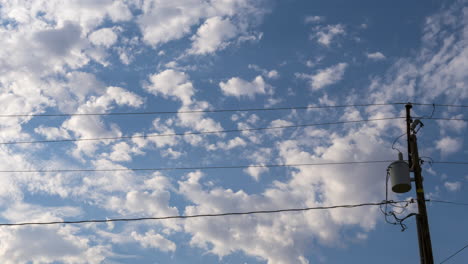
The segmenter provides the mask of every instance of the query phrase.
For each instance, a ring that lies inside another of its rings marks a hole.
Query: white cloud
[[[138,107],[143,103],[142,98],[135,94],[119,87],[108,87],[103,95],[96,97],[91,97],[89,101],[82,105],[77,109],[77,113],[104,113],[112,109],[113,105],[123,106]],[[115,124],[111,123],[107,126],[102,120],[100,116],[72,116],[62,124],[62,128],[72,132],[76,137],[85,138],[112,137],[117,137],[123,135],[119,127]],[[111,141],[102,141],[98,142],[86,141],[75,142],[77,147],[73,152],[76,157],[80,157],[82,152],[87,155],[93,155],[98,144],[103,143],[108,143]]]
[[[51,263],[55,262],[74,263],[101,263],[106,257],[111,255],[109,247],[100,245],[92,246],[87,238],[75,235],[75,230],[68,228],[45,227],[27,228],[4,230],[0,231],[0,236],[2,243],[0,250],[1,255],[0,261],[7,264],[22,263]]]
[[[125,142],[121,142],[116,144],[112,147],[112,152],[108,155],[110,160],[115,161],[131,161],[134,154],[140,155],[145,154],[137,148],[134,148],[130,147],[130,145]]]
[[[156,190],[158,191],[149,192],[131,191],[126,194],[125,197],[120,198],[118,197],[112,197],[108,199],[107,207],[112,210],[120,212],[137,213],[141,215],[150,216],[165,216],[178,215],[178,211],[177,208],[169,206],[170,192],[163,190]]]
[[[6,264],[36,262],[48,263],[57,262],[80,263],[101,263],[110,253],[110,247],[99,245],[91,245],[91,240],[86,237],[78,235],[78,229],[70,226],[57,226],[39,227],[29,227],[2,229],[0,232],[0,238],[2,242],[0,246],[0,261]],[[76,216],[80,214],[80,210],[72,207],[43,207],[19,202],[11,205],[7,210],[2,213],[2,216],[10,221],[15,222],[31,221],[32,218],[36,221],[62,221],[62,217],[72,216]]]
[[[149,247],[158,249],[164,252],[174,252],[176,249],[176,244],[173,242],[165,238],[161,235],[156,233],[155,232],[154,230],[150,230],[143,235],[141,235],[136,232],[132,232],[131,234],[132,238],[139,242],[143,247],[148,248],[150,248]]]
[[[35,38],[42,48],[57,56],[63,56],[68,54],[73,46],[77,45],[79,40],[81,39],[81,26],[70,23],[66,23],[62,28],[58,29],[51,29],[40,31],[35,34]]]
[[[278,127],[289,126],[293,125],[293,123],[289,121],[280,119],[275,119],[277,120],[273,120],[270,124],[270,127]],[[267,133],[269,134],[277,137],[283,135],[284,129],[272,129],[274,130],[269,130]]]
[[[208,19],[207,19],[203,25],[199,27],[196,35],[191,39],[193,40],[192,47],[189,53],[198,54],[203,54],[212,53],[218,50],[224,49],[229,43],[229,40],[233,38],[238,32],[236,26],[231,23],[229,19],[224,19],[220,17],[213,17]]]
[[[449,181],[445,182],[444,181],[444,185],[446,189],[452,192],[459,191],[461,188],[461,182],[455,181],[457,182],[447,182]]]
[[[169,42],[169,41],[179,39],[189,34],[193,26],[197,25],[200,21],[205,19],[210,20],[207,24],[202,25],[198,36],[205,39],[200,41],[205,45],[195,47],[194,52],[204,53],[211,52],[210,49],[217,49],[217,45],[234,36],[234,31],[233,24],[229,25],[216,22],[223,16],[223,21],[230,20],[234,17],[240,17],[243,22],[240,29],[243,33],[247,33],[249,27],[248,16],[253,14],[258,17],[262,17],[262,11],[256,6],[254,1],[246,0],[239,0],[227,1],[219,0],[207,2],[200,0],[184,0],[176,2],[170,1],[165,1],[162,5],[160,1],[150,0],[142,3],[141,7],[142,13],[138,18],[138,23],[143,35],[144,41],[149,44],[155,46]],[[206,35],[211,32],[218,35],[215,37]],[[226,29],[226,32],[219,32],[222,28]]]
[[[261,76],[257,76],[254,80],[250,82],[240,78],[236,77],[231,78],[226,82],[220,82],[219,85],[221,89],[224,94],[230,96],[234,96],[238,98],[245,96],[253,100],[256,94],[266,94],[271,92],[268,85]]]
[[[342,24],[338,24],[334,25],[329,25],[321,27],[316,27],[315,30],[316,31],[313,37],[317,40],[317,42],[325,46],[329,47],[332,42],[337,36],[346,34],[345,30],[345,26],[341,25]]]
[[[245,172],[255,179],[257,181],[259,181],[260,177],[261,174],[266,172],[270,169],[263,167],[249,167],[246,169],[244,169],[244,173]]]
[[[177,151],[172,149],[173,148],[169,148],[165,150],[164,150],[161,152],[163,157],[170,157],[172,159],[178,159],[185,153]]]
[[[448,136],[441,139],[436,142],[436,149],[440,150],[443,156],[444,156],[455,153],[461,149],[462,147],[462,139],[452,138]]]
[[[34,129],[35,132],[42,135],[46,137],[47,140],[60,139],[70,138],[68,131],[62,128],[50,127],[46,127],[41,125],[41,126],[38,127]]]
[[[307,24],[311,23],[315,23],[320,22],[324,20],[324,17],[322,16],[306,16],[304,20],[305,23]]]
[[[382,60],[386,59],[386,56],[380,52],[376,52],[372,53],[366,53],[367,58],[374,60]]]
[[[192,96],[194,95],[195,91],[193,86],[189,79],[189,76],[184,73],[170,69],[159,73],[151,75],[149,84],[145,85],[145,89],[150,92],[156,95],[160,94],[167,98],[168,97],[172,97],[180,100],[184,105],[188,105],[192,103]]]
[[[351,227],[363,234],[374,228],[379,214],[378,208],[363,208],[351,211],[338,210],[289,215],[279,215],[275,218],[258,216],[254,218],[245,217],[220,219],[216,222],[203,219],[195,219],[184,222],[184,229],[192,235],[191,244],[221,257],[240,250],[249,255],[258,257],[270,263],[300,263],[299,259],[304,260],[303,251],[316,241],[320,244],[334,245],[343,239],[342,230]],[[347,166],[321,167],[298,167],[288,180],[275,182],[260,194],[248,194],[241,190],[236,191],[219,187],[208,188],[203,183],[203,174],[199,172],[189,174],[186,180],[179,182],[179,191],[195,205],[185,207],[185,214],[210,213],[233,211],[265,210],[269,208],[283,208],[324,205],[356,203],[381,199],[381,180],[374,176],[385,170],[385,165],[379,166],[354,167],[351,171]],[[316,154],[297,140],[284,140],[276,143],[281,159],[280,163],[304,163],[318,161],[336,161],[354,158],[361,160],[383,158],[380,146],[384,143],[380,140],[381,128],[365,126],[344,136],[332,135],[332,141],[320,154]],[[261,172],[250,170],[251,177],[258,178]],[[361,188],[364,183],[366,187],[366,192],[355,192]],[[230,226],[228,231],[224,226]]]
[[[104,46],[108,48],[117,42],[117,38],[118,38],[117,34],[114,32],[112,28],[103,28],[96,31],[92,32],[89,36],[90,41],[95,45],[100,45]]]
[[[219,142],[214,145],[214,144],[209,146],[209,150],[215,150],[219,149],[226,150],[230,150],[234,148],[240,147],[244,147],[248,144],[243,139],[239,137],[235,137],[227,142]]]
[[[314,74],[307,74],[301,73],[295,75],[299,78],[309,80],[310,84],[312,90],[318,90],[330,85],[334,84],[342,80],[346,69],[348,65],[347,63],[340,63],[325,69],[319,70]]]
[[[250,69],[252,69],[258,72],[259,72],[265,77],[269,79],[276,79],[280,77],[280,75],[278,71],[276,70],[271,70],[269,71],[260,67],[257,65],[253,64],[249,64],[248,67]]]
[[[468,48],[465,44],[468,38],[466,31],[467,23],[466,12],[457,12],[462,9],[462,2],[458,1],[448,8],[427,18],[424,26],[420,52],[415,57],[402,58],[395,63],[383,78],[376,78],[370,88],[376,91],[371,95],[375,100],[384,101],[391,101],[392,99],[409,98],[413,98],[417,95],[421,96],[419,100],[430,101],[443,100],[449,102],[459,101],[468,98],[468,91],[465,86],[468,81],[466,73],[468,70]]]

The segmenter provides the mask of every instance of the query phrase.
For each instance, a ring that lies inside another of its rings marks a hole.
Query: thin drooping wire
[[[382,205],[379,206],[380,210],[384,216],[385,222],[389,224],[396,225],[400,225],[402,233],[405,229],[406,231],[407,227],[403,222],[410,217],[416,215],[413,213],[408,215],[402,218],[397,217],[397,214],[400,215],[406,212],[406,208],[410,205],[409,204],[414,202],[414,200],[412,199],[408,200],[407,203],[401,206],[399,205],[388,203],[389,202],[393,202],[393,200],[388,200],[388,182],[390,175],[390,166],[387,167],[387,172],[385,182],[385,197],[384,204],[384,208],[382,208]],[[389,204],[393,206],[401,209],[400,211],[396,211],[394,210],[388,211],[388,206]],[[387,218],[391,216],[394,220],[392,221]]]
[[[228,169],[251,168],[251,167],[260,168],[290,167],[315,166],[345,165],[365,164],[386,163],[392,162],[392,160],[377,160],[375,161],[352,161],[336,162],[314,163],[288,164],[262,164],[248,165],[226,166],[211,166],[189,167],[179,167],[145,168],[125,168],[111,169],[113,168],[105,169],[60,169],[38,170],[0,170],[0,173],[43,173],[76,172],[107,172],[130,171],[159,171],[182,170],[197,170],[220,169]]]
[[[361,107],[378,106],[399,105],[406,104],[404,103],[375,103],[371,104],[366,104],[344,105],[332,105],[310,106],[299,106],[285,107],[263,108],[228,109],[199,110],[168,111],[159,111],[137,112],[124,112],[102,113],[75,113],[53,114],[8,114],[0,115],[0,117],[58,117],[81,116],[114,116],[137,115],[151,115],[174,114],[181,114],[204,113],[210,113],[233,112],[242,112],[265,111],[295,110],[319,109],[336,108]]]
[[[432,111],[430,115],[431,116],[423,116],[422,119],[432,119],[436,109],[436,104],[432,104]]]
[[[468,248],[468,244],[466,245],[459,250],[453,253],[453,254],[446,258],[442,261],[439,263],[442,264],[444,263],[455,256],[461,252],[465,249]]]
[[[458,118],[451,118],[435,117],[414,117],[414,119],[427,120],[434,120],[451,121],[463,121],[468,122],[468,119]]]
[[[408,201],[385,201],[377,203],[366,203],[347,205],[322,206],[318,207],[296,208],[285,209],[265,210],[252,211],[244,212],[233,212],[213,214],[178,215],[157,217],[126,218],[99,219],[68,221],[33,222],[11,223],[0,223],[0,226],[18,226],[41,225],[73,224],[94,223],[122,222],[152,220],[186,219],[193,218],[212,217],[233,216],[244,215],[265,214],[269,214],[287,212],[300,212],[314,210],[325,210],[341,208],[354,208],[366,206],[379,206],[386,203],[390,204],[407,203]]]
[[[463,108],[468,108],[468,105],[463,105],[447,104],[443,104],[427,103],[409,103],[413,105],[426,106],[431,106],[442,107],[446,107]]]
[[[460,165],[468,165],[468,162],[458,161],[432,161],[432,164],[445,164]]]
[[[135,135],[131,136],[108,137],[96,138],[87,138],[69,139],[47,140],[27,141],[5,142],[0,142],[0,145],[27,144],[46,143],[68,142],[87,141],[97,141],[106,140],[127,139],[142,138],[157,137],[179,136],[196,135],[213,134],[226,133],[238,132],[255,131],[293,128],[308,127],[317,126],[332,125],[354,123],[370,122],[375,121],[401,119],[405,117],[388,117],[386,118],[367,119],[359,120],[355,120],[321,123],[307,124],[291,125],[270,127],[238,129],[211,131],[190,132],[182,133],[158,134]]]
[[[335,162],[313,163],[284,164],[262,164],[244,165],[222,166],[211,166],[189,167],[172,167],[150,168],[119,168],[97,169],[61,169],[27,170],[0,170],[0,173],[49,173],[72,172],[108,172],[131,171],[159,171],[182,170],[197,170],[220,169],[234,169],[254,167],[264,168],[287,167],[315,166],[343,165],[365,164],[388,163],[395,161],[393,160],[377,160],[373,161],[351,161]],[[468,165],[468,162],[460,162],[438,161],[431,161],[430,164],[447,164],[464,165]]]
[[[367,104],[333,105],[309,106],[276,107],[272,108],[255,108],[233,109],[223,109],[201,110],[168,111],[158,111],[136,112],[123,112],[101,113],[74,113],[52,114],[6,114],[0,115],[0,117],[59,117],[82,116],[115,116],[138,115],[152,115],[175,114],[209,113],[236,112],[270,111],[293,110],[321,109],[334,108],[362,107],[379,106],[400,105],[404,105],[409,103],[398,102],[392,103],[375,103]],[[433,104],[425,103],[410,103],[411,105],[428,106],[432,106],[468,108],[468,105]]]
[[[395,150],[396,150],[400,153],[402,152],[396,147],[395,146],[395,145],[401,137],[405,136],[407,134],[405,133],[399,136],[393,141],[392,145],[392,149]]]
[[[431,202],[438,203],[451,204],[455,205],[468,206],[468,203],[456,202],[449,201],[439,200],[429,199],[426,201]]]

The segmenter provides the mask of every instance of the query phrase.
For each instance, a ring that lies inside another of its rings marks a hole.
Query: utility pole
[[[416,190],[418,209],[418,213],[416,216],[416,220],[421,264],[434,264],[433,258],[432,247],[430,235],[428,219],[423,184],[423,179],[421,174],[422,170],[420,164],[417,142],[416,132],[415,129],[418,124],[411,119],[411,110],[412,106],[409,102],[406,106],[407,135],[408,143],[408,162],[410,169],[413,172]],[[418,119],[417,122],[421,123]]]

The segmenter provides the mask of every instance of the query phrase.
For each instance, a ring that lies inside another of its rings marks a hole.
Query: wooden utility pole
[[[413,121],[411,118],[411,110],[412,106],[409,102],[406,106],[407,137],[408,139],[408,159],[410,171],[413,171],[416,190],[418,209],[418,213],[416,216],[416,220],[421,264],[432,264],[434,263],[433,259],[432,246],[430,235],[426,204],[423,185],[422,170],[420,164],[416,133],[414,130],[417,125],[412,128]]]

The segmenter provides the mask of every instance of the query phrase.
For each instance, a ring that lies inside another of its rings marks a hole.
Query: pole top
[[[407,108],[412,108],[412,104],[413,103],[409,102],[404,106]]]

